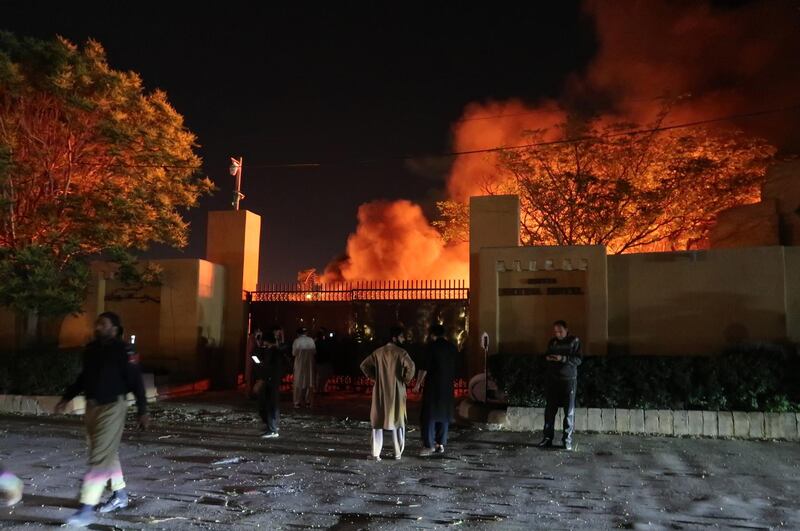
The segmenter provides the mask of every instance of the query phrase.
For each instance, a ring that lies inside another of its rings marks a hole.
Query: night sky
[[[291,9],[218,2],[209,8],[194,2],[190,8],[170,7],[166,2],[125,4],[125,9],[104,4],[25,1],[0,3],[0,27],[20,35],[49,38],[59,34],[78,44],[91,37],[104,44],[112,68],[139,72],[148,88],[162,88],[200,141],[205,173],[214,180],[220,190],[189,213],[192,237],[186,250],[153,249],[157,256],[203,256],[205,247],[205,216],[208,209],[228,209],[233,181],[228,173],[229,155],[244,155],[244,207],[262,215],[261,281],[293,281],[299,268],[321,267],[344,250],[348,234],[355,229],[357,206],[369,200],[406,198],[422,204],[430,217],[434,214],[433,201],[443,196],[448,158],[420,173],[401,160],[392,160],[396,155],[441,153],[450,150],[450,128],[468,102],[514,97],[531,100],[558,95],[568,75],[589,61],[595,45],[592,27],[577,2],[539,3],[487,11],[485,6],[469,7],[462,3],[416,10],[385,7],[299,6]],[[318,168],[268,168],[273,164],[309,162],[331,162]]]

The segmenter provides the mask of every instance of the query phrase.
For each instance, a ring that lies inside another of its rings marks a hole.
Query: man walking
[[[86,397],[86,408],[84,419],[89,447],[89,469],[83,479],[80,495],[80,509],[65,522],[70,526],[83,527],[90,525],[96,520],[95,509],[109,481],[113,494],[98,510],[104,513],[127,507],[128,501],[118,451],[125,423],[128,406],[126,396],[129,391],[135,394],[140,429],[145,429],[149,423],[149,417],[146,412],[146,396],[140,371],[134,357],[129,356],[128,345],[123,340],[123,328],[119,316],[111,311],[99,315],[95,323],[95,339],[85,348],[82,371],[75,382],[69,387],[56,407],[56,413],[63,412],[68,402],[82,392]]]
[[[385,345],[377,349],[361,363],[360,368],[365,375],[374,381],[370,417],[372,432],[372,452],[368,458],[379,461],[383,443],[383,430],[388,430],[392,432],[395,460],[401,459],[405,444],[405,427],[407,418],[406,403],[406,386],[414,377],[415,365],[408,353],[400,346],[404,341],[404,329],[400,326],[394,326],[390,330],[391,340]]]
[[[278,432],[279,414],[280,388],[282,373],[282,353],[278,347],[277,340],[271,331],[265,335],[259,337],[253,356],[256,378],[255,390],[259,401],[259,413],[266,426],[266,430],[262,433],[261,438],[275,438],[279,436]]]
[[[443,453],[447,438],[448,431],[454,407],[454,382],[458,352],[456,347],[445,338],[445,328],[440,324],[433,324],[429,330],[430,340],[426,347],[415,388],[416,393],[423,389],[421,416],[420,422],[423,447],[420,452],[420,457],[426,457],[436,453]]]
[[[542,448],[548,448],[553,446],[555,417],[559,407],[564,407],[563,431],[562,438],[565,449],[569,451],[573,449],[574,416],[577,374],[577,368],[582,362],[581,345],[579,339],[569,333],[567,323],[562,320],[554,321],[553,328],[554,337],[549,342],[546,353],[546,402],[543,440],[537,445]]]
[[[292,347],[292,354],[294,358],[293,385],[293,400],[295,409],[302,406],[313,407],[314,393],[315,356],[316,352],[316,347],[313,339],[307,335],[307,329],[303,327],[297,330],[298,337],[294,341]]]

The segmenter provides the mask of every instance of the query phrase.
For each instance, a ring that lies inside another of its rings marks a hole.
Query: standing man
[[[574,416],[577,374],[577,367],[582,363],[582,356],[580,340],[569,333],[567,323],[561,319],[553,323],[553,330],[554,336],[549,342],[546,353],[546,399],[545,418],[542,441],[537,445],[541,448],[548,448],[553,446],[555,417],[559,407],[564,407],[564,415],[562,441],[566,450],[571,451],[573,447]]]
[[[293,402],[296,409],[302,406],[313,407],[314,393],[314,387],[315,359],[316,349],[314,340],[307,335],[307,329],[303,327],[297,330],[298,337],[294,341],[292,347],[292,354],[294,358],[293,385]]]
[[[445,328],[440,324],[432,324],[429,330],[430,339],[425,351],[414,391],[418,393],[421,387],[423,390],[421,416],[420,422],[423,447],[420,452],[420,457],[426,457],[436,453],[443,453],[454,406],[454,382],[458,352],[456,347],[445,338]]]
[[[246,347],[245,366],[245,394],[251,399],[255,393],[252,391],[256,377],[254,373],[255,368],[253,359],[252,357],[259,341],[263,334],[261,328],[255,326],[251,334],[248,335]]]
[[[332,376],[332,359],[333,333],[329,332],[327,328],[321,327],[317,335],[316,346],[316,393],[325,393],[327,380]]]
[[[89,447],[89,469],[83,479],[80,495],[80,509],[65,522],[70,526],[85,527],[96,521],[95,509],[108,482],[114,494],[98,509],[102,514],[127,507],[128,499],[118,453],[128,407],[126,396],[128,392],[133,392],[136,398],[139,427],[145,430],[149,423],[149,417],[146,412],[146,396],[140,371],[134,357],[129,356],[127,343],[122,340],[123,328],[119,316],[111,311],[99,315],[95,323],[95,340],[87,345],[84,354],[82,371],[75,382],[69,387],[56,407],[56,413],[62,413],[67,405],[77,394],[84,393],[86,400],[86,409],[84,417]]]
[[[395,459],[399,460],[403,453],[405,442],[405,427],[407,418],[406,401],[406,386],[414,377],[415,365],[408,353],[400,346],[404,341],[404,329],[400,326],[393,326],[390,331],[391,341],[376,350],[361,363],[360,368],[365,375],[374,381],[372,396],[370,419],[372,430],[372,452],[369,458],[380,462],[380,455],[383,445],[383,429],[392,431]]]
[[[255,367],[255,374],[256,380],[255,389],[259,402],[259,413],[266,426],[266,430],[262,433],[261,438],[278,438],[280,387],[282,375],[283,355],[278,347],[277,340],[272,332],[268,332],[265,336],[259,336],[253,356],[253,360]]]
[[[283,328],[278,324],[271,326],[270,331],[274,336],[276,340],[278,348],[283,352],[286,348]]]
[[[277,347],[281,354],[284,362],[282,366],[285,367],[289,365],[291,358],[290,346],[286,344],[285,339],[283,328],[279,325],[273,325],[270,329],[270,331],[276,339],[276,343]]]

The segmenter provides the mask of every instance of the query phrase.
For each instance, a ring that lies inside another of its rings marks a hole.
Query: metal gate
[[[309,285],[299,284],[270,284],[248,293],[250,329],[267,330],[274,326],[283,327],[288,341],[294,339],[296,328],[305,327],[315,339],[323,330],[334,339],[334,373],[343,376],[355,376],[359,374],[358,365],[363,358],[386,341],[389,328],[396,323],[402,323],[406,328],[409,342],[405,346],[415,361],[419,359],[430,323],[439,322],[445,326],[449,339],[461,348],[466,344],[469,303],[469,290],[464,280],[372,281]]]

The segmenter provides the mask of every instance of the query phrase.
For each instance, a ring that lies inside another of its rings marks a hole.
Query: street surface
[[[724,529],[800,528],[800,445],[792,443],[578,434],[576,453],[534,448],[540,434],[487,431],[477,427],[455,426],[444,455],[420,459],[416,403],[412,403],[406,452],[400,461],[392,460],[389,437],[382,462],[366,461],[369,445],[368,396],[323,397],[317,410],[296,412],[284,403],[280,439],[260,440],[262,426],[255,413],[255,404],[237,395],[210,393],[202,396],[154,404],[152,429],[144,433],[127,430],[120,454],[133,504],[126,510],[100,518],[94,529],[420,529],[455,527],[474,529],[698,529],[712,527]],[[0,509],[0,528],[27,529],[53,526],[73,512],[85,461],[85,442],[79,418],[0,416],[0,459],[27,483],[23,501],[12,509]]]

